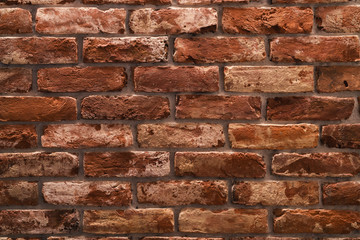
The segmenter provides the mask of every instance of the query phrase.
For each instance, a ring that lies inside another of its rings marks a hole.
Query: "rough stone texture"
[[[268,98],[267,107],[267,119],[272,120],[322,120],[326,121],[333,120],[331,121],[348,119],[352,114],[355,103],[354,98],[323,97],[312,97],[293,96],[289,97],[282,97]]]
[[[317,82],[317,90],[320,92],[328,92],[351,91],[360,91],[360,68],[356,66],[323,66],[317,68],[317,73],[318,77]]]
[[[310,153],[306,154],[290,153],[282,153],[274,155],[272,162],[272,170],[273,174],[277,175],[293,177],[348,177],[355,176],[360,173],[360,156],[355,153],[343,153],[331,152],[329,153]]]
[[[134,33],[139,34],[171,34],[194,33],[200,33],[215,32],[217,28],[217,22],[218,22],[216,9],[212,8],[172,8],[155,10],[150,8],[141,9],[135,10],[131,13],[129,21],[130,30]]]
[[[267,216],[268,214],[266,209],[236,209],[214,210],[187,208],[181,211],[179,217],[179,231],[184,232],[207,233],[267,233],[268,231]]]
[[[0,93],[23,93],[28,92],[31,90],[32,82],[32,71],[31,69],[23,68],[1,68],[0,71]]]
[[[32,33],[32,22],[31,13],[27,10],[19,8],[6,8],[4,9],[0,9],[0,34],[13,34]]]
[[[0,210],[0,234],[4,235],[7,234],[52,234],[69,233],[78,230],[79,226],[79,213],[74,210]]]
[[[78,172],[79,164],[78,156],[69,153],[63,152],[46,153],[44,152],[34,152],[30,153],[0,153],[0,177],[4,178],[9,177],[72,177],[76,176]]]
[[[302,4],[311,3],[332,3],[349,2],[353,0],[272,0],[272,3],[287,3],[291,4],[298,3]]]
[[[350,181],[348,182],[331,183],[325,184],[323,186],[323,203],[327,205],[360,205],[360,182],[358,181]]]
[[[75,38],[66,38],[44,37],[15,37],[13,38],[5,37],[0,39],[0,62],[4,64],[54,64],[77,63],[77,44]]]
[[[177,3],[180,5],[197,5],[214,4],[231,3],[247,3],[251,0],[177,0]],[[253,0],[256,1],[258,0]]]
[[[323,126],[322,129],[322,134],[321,139],[322,143],[323,143],[329,147],[344,148],[349,148],[360,149],[360,124],[340,124],[338,125],[331,125]]]
[[[164,66],[158,67],[136,67],[134,71],[134,90],[138,92],[214,92],[219,90],[219,69],[215,66],[206,67],[188,66],[172,66],[170,67]]]
[[[169,153],[163,152],[115,152],[101,153],[94,152],[90,153],[85,153],[84,162],[84,167],[85,175],[89,177],[159,177],[168,175],[170,172],[170,166]]]
[[[122,182],[112,181],[98,181],[94,182],[76,181],[68,182],[44,182],[42,192],[46,203],[57,205],[74,205],[97,206],[126,206],[130,205],[132,200],[131,189],[131,184]]]
[[[176,236],[172,237],[167,237],[158,236],[154,237],[144,237],[140,239],[143,240],[224,240],[224,238],[212,238],[196,237],[180,237]]]
[[[171,0],[83,0],[81,1],[85,4],[121,4],[140,5],[151,4],[154,5],[166,5],[171,4]]]
[[[223,178],[227,177],[246,178],[261,178],[265,176],[265,163],[262,157],[255,153],[247,153],[231,152],[227,153],[223,152],[177,152],[175,155],[175,174],[178,176],[212,177],[218,177]]]
[[[276,205],[298,205],[302,206],[311,205],[315,205],[319,203],[319,187],[317,182],[291,181],[268,181],[266,182],[240,182],[234,185],[232,190],[233,192],[233,202],[237,204],[248,205],[263,205],[267,206]]]
[[[262,61],[266,58],[265,46],[263,38],[257,37],[248,38],[246,37],[195,37],[191,38],[175,38],[175,47],[174,60],[175,62],[196,63],[205,63],[228,62],[257,62]]]
[[[360,228],[360,212],[356,211],[339,210],[310,209],[278,209],[274,211],[274,233],[314,233],[337,234],[348,234]]]
[[[176,109],[176,118],[183,119],[223,119],[227,120],[238,119],[244,119],[248,120],[259,119],[261,116],[261,100],[259,97],[237,96],[225,96],[191,95],[178,95],[176,100],[177,104]]]
[[[0,149],[6,149],[10,148],[21,149],[32,148],[37,146],[37,135],[36,131],[35,126],[31,125],[0,125]]]
[[[47,240],[131,240],[127,237],[87,237],[83,236],[65,237],[61,237],[57,236],[55,237],[48,237]]]
[[[360,19],[360,6],[327,6],[325,7],[318,7],[316,10],[316,17],[318,28],[326,32],[335,33],[356,33],[360,32],[360,25],[359,27]]]
[[[48,92],[78,92],[82,91],[89,92],[96,92],[119,91],[125,87],[127,80],[127,76],[123,67],[103,67],[73,67],[49,68],[39,69],[37,82],[39,91]]]
[[[194,123],[165,123],[161,124],[138,124],[138,140],[140,147],[147,148],[168,148],[166,147],[175,148],[201,148],[222,147],[225,143],[225,139],[222,125],[218,124]]]
[[[139,120],[154,119],[158,119],[167,118],[170,114],[169,104],[169,100],[167,97],[155,96],[134,96],[129,95],[125,96],[90,96],[83,99],[81,105],[81,112],[82,118],[87,119],[107,119],[112,120],[116,119]]]
[[[42,5],[46,4],[53,5],[63,4],[70,3],[74,2],[76,0],[4,0],[4,1],[0,3],[0,6],[5,5],[20,5],[24,4],[37,5]]]
[[[314,90],[314,82],[313,77],[314,71],[312,66],[232,66],[224,68],[224,81],[226,91],[235,92],[273,92],[280,93],[303,92],[310,92]]]
[[[57,125],[49,125],[45,127],[43,136],[41,137],[42,147],[65,148],[80,148],[103,147],[130,147],[133,143],[133,139],[131,130],[129,125],[115,124],[61,124]]]
[[[96,8],[73,8],[63,7],[61,8],[38,8],[36,16],[36,31],[43,34],[86,34],[109,33],[115,34],[125,32],[125,25],[126,11],[123,9],[117,9],[113,8],[103,11]]]
[[[228,192],[227,187],[227,181],[205,181],[195,180],[193,181],[185,180],[183,181],[164,181],[141,183],[137,183],[137,198],[139,203],[148,203],[156,205],[166,206],[187,205],[191,204],[214,205],[221,205],[226,204]]]
[[[72,120],[76,120],[77,116],[76,115],[77,111],[76,102],[76,98],[66,97],[16,97],[0,96],[0,121],[51,121]]]
[[[164,208],[160,209],[146,208],[148,209],[138,209],[116,210],[88,210],[84,212],[84,232],[99,234],[117,234],[140,233],[168,233],[174,231],[174,214],[172,210]]]
[[[235,34],[265,34],[288,33],[310,33],[313,25],[313,12],[311,8],[288,7],[262,8],[253,7],[249,8],[224,8],[222,20],[223,28],[224,32]]]
[[[0,205],[37,205],[38,203],[38,187],[37,183],[33,182],[19,181],[0,181]]]
[[[237,237],[233,238],[233,237],[229,239],[232,240],[316,240],[317,238],[299,237]]]
[[[308,36],[304,37],[277,37],[270,41],[270,57],[272,61],[279,62],[347,62],[360,61],[360,45],[358,36]]]
[[[125,37],[121,38],[84,38],[84,62],[88,63],[121,62],[162,62],[167,61],[168,37]]]
[[[229,124],[229,138],[233,148],[256,149],[292,149],[313,148],[318,145],[319,131],[318,126],[311,124],[299,124],[277,125],[271,125],[267,124],[263,125],[249,124],[239,124],[235,123],[233,124]]]

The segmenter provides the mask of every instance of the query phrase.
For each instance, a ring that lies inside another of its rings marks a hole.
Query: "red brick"
[[[252,0],[177,0],[177,3],[180,5],[201,5],[214,4],[231,3],[247,3]],[[253,0],[256,1],[258,0]]]
[[[302,4],[311,3],[336,3],[345,2],[349,2],[352,0],[272,0],[272,3],[284,3],[293,4],[298,3]]]
[[[36,131],[35,126],[29,125],[0,125],[0,149],[4,149],[11,148],[20,149],[33,148],[37,146],[37,135]]]
[[[356,33],[360,32],[359,22],[360,20],[360,6],[327,6],[325,7],[320,7],[316,9],[316,16],[318,28],[326,32],[335,33]]]
[[[16,181],[0,181],[0,205],[37,205],[38,203],[38,186],[36,182]]]
[[[168,237],[157,236],[155,237],[144,237],[140,239],[143,240],[224,240],[224,238],[212,238],[196,237],[178,237],[180,236]]]
[[[360,205],[360,182],[358,181],[347,181],[349,182],[330,183],[324,184],[323,187],[323,203],[327,205]]]
[[[32,82],[32,71],[31,69],[23,68],[0,68],[0,93],[17,93],[28,92],[31,90]]]
[[[322,132],[321,141],[326,145],[329,147],[344,148],[349,148],[360,149],[360,141],[359,143],[360,135],[360,124],[340,124],[338,125],[331,125],[323,126],[322,128]]]
[[[47,240],[131,240],[127,237],[93,237],[79,236],[65,237],[61,237],[57,236],[55,237],[48,237]]]
[[[229,239],[232,240],[317,240],[317,238],[299,237],[237,237],[233,237]]]
[[[34,5],[41,5],[45,4],[54,5],[58,5],[62,4],[71,3],[75,1],[76,0],[4,0],[4,2],[0,3],[0,6],[5,4],[8,5],[21,5],[25,4]]]
[[[171,4],[171,0],[83,0],[81,1],[85,4],[120,4],[139,5],[143,5],[147,4],[158,5],[167,5]]]
[[[31,13],[27,10],[19,8],[6,8],[4,9],[0,9],[0,16],[1,14],[0,23],[0,34],[15,34],[28,33],[32,33],[32,20]]]
[[[317,84],[317,90],[320,92],[329,92],[352,91],[360,91],[360,68],[356,66],[325,66],[321,67],[317,67],[317,77],[318,75]]]

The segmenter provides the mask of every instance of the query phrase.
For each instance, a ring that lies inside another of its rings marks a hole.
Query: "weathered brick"
[[[86,210],[84,213],[84,232],[90,233],[101,234],[148,233],[168,233],[174,231],[174,212],[170,209],[161,209],[150,208],[146,209],[138,209],[116,210]]]
[[[63,152],[46,153],[44,152],[34,152],[32,153],[0,153],[0,177],[43,177],[72,177],[77,175],[79,166],[79,161],[77,156],[69,153]]]
[[[194,204],[211,205],[221,205],[226,204],[228,191],[227,190],[227,183],[224,181],[207,181],[195,180],[193,181],[186,180],[182,181],[162,181],[142,183],[137,183],[137,197],[139,203],[147,203],[164,206],[170,206]]]
[[[0,181],[0,205],[37,205],[38,203],[38,187],[36,182],[16,181]]]
[[[31,69],[23,68],[0,68],[0,93],[17,93],[28,92],[31,90],[32,82],[32,71]]]
[[[324,184],[322,188],[323,188],[323,203],[327,205],[360,205],[360,182],[358,181],[347,181],[349,182],[330,183]]]
[[[124,67],[64,67],[62,68],[47,68],[38,70],[38,78],[37,82],[39,91],[48,92],[78,92],[82,91],[89,92],[96,92],[119,91],[125,87],[127,80],[127,76]]]
[[[81,1],[85,4],[120,4],[139,5],[152,4],[155,5],[167,5],[171,4],[171,0],[83,0]]]
[[[0,121],[51,121],[72,120],[76,120],[77,116],[76,99],[69,97],[9,97],[0,97]]]
[[[312,66],[231,66],[224,68],[224,74],[225,90],[232,92],[277,92],[281,93],[300,92],[310,92],[314,90],[314,78],[313,80],[314,71]]]
[[[229,239],[231,240],[316,240],[317,238],[299,237],[273,237],[269,236],[271,237],[234,237]]]
[[[287,33],[310,33],[313,25],[313,12],[311,8],[289,7],[278,7],[268,8],[252,7],[250,8],[224,8],[222,19],[223,30],[227,33],[238,34],[264,34]]]
[[[275,216],[274,221],[274,233],[314,233],[337,234],[347,234],[360,229],[360,212],[356,211],[340,210],[311,209],[310,209],[277,209],[273,211]]]
[[[236,123],[232,124],[229,124],[229,138],[233,148],[256,149],[292,149],[313,148],[318,145],[319,131],[318,126],[311,124],[299,124],[277,125],[273,125],[267,124],[263,125],[247,124],[241,124]]]
[[[20,5],[24,4],[37,5],[49,4],[50,5],[56,5],[70,3],[74,2],[76,0],[4,0],[4,1],[0,3],[0,6],[5,4],[8,5]]]
[[[270,43],[270,57],[272,61],[279,62],[351,62],[360,60],[360,45],[358,36],[307,36],[305,37],[280,37],[272,39]]]
[[[48,237],[47,240],[131,240],[127,237],[91,237],[79,236],[67,237],[51,236],[53,237]]]
[[[0,125],[0,149],[4,149],[11,148],[19,149],[32,148],[37,146],[37,135],[36,131],[35,126],[31,125]]]
[[[79,226],[79,213],[74,210],[0,210],[0,234],[4,235],[15,234],[60,234],[69,233],[78,230]]]
[[[178,62],[195,63],[205,63],[228,62],[256,62],[263,61],[266,57],[264,40],[260,37],[197,37],[192,38],[176,38],[175,43],[174,61]]]
[[[155,237],[144,237],[140,239],[143,240],[224,240],[224,238],[212,238],[196,237],[178,237],[180,236],[168,237],[157,236]]]
[[[132,199],[130,183],[111,181],[93,181],[89,182],[81,181],[69,181],[65,182],[44,182],[42,192],[46,203],[57,205],[74,205],[97,206],[127,206],[131,204]]]
[[[233,193],[233,202],[237,204],[248,205],[298,205],[303,206],[310,205],[314,205],[319,203],[319,187],[317,182],[291,181],[276,181],[256,182],[252,182],[248,181],[246,182],[240,182],[235,184],[232,189]]]
[[[272,170],[273,174],[277,175],[293,177],[348,177],[355,176],[360,173],[360,156],[355,153],[343,153],[331,152],[329,153],[309,153],[305,154],[291,153],[282,153],[274,155],[272,162]]]
[[[17,37],[13,38],[5,37],[0,39],[0,62],[4,64],[54,64],[77,63],[77,44],[74,38],[66,38],[44,37],[23,37],[25,38]]]
[[[43,136],[41,137],[42,145],[43,147],[62,148],[80,148],[103,147],[128,147],[132,145],[133,139],[130,127],[131,126],[119,124],[60,124],[58,125],[49,125],[45,127]]]
[[[335,33],[356,33],[360,32],[360,28],[359,24],[360,20],[360,6],[327,6],[325,7],[318,7],[316,10],[316,20],[318,28],[326,32]]]
[[[200,33],[215,32],[217,28],[217,22],[218,22],[216,9],[212,8],[172,8],[155,10],[150,8],[141,9],[135,10],[131,13],[129,23],[131,32],[138,34],[171,34],[194,33]]]
[[[269,98],[267,104],[267,119],[272,120],[323,120],[325,121],[334,120],[332,121],[348,119],[351,115],[355,104],[354,98],[323,97],[312,97],[293,96],[289,97],[281,97]]]
[[[0,34],[11,34],[32,33],[32,22],[31,13],[27,10],[19,8],[3,8],[5,9],[0,9]]]
[[[111,119],[109,120],[118,119],[138,120],[153,119],[158,119],[167,118],[170,114],[169,103],[169,99],[165,97],[157,96],[133,96],[129,95],[127,96],[90,96],[83,99],[81,106],[82,107],[81,112],[82,118],[87,119]]]
[[[360,68],[356,66],[325,66],[321,67],[317,67],[317,73],[318,77],[317,82],[317,90],[320,92],[328,92],[351,91],[360,91]]]
[[[140,147],[147,148],[164,148],[168,147],[173,148],[201,148],[222,147],[225,143],[225,139],[222,125],[217,124],[195,123],[165,123],[161,124],[138,124],[138,140]]]
[[[124,37],[122,38],[84,38],[84,62],[88,63],[119,62],[162,62],[167,61],[167,53],[168,37]]]
[[[268,214],[266,209],[234,209],[214,210],[190,208],[186,208],[181,211],[179,217],[179,231],[184,232],[209,233],[264,233],[268,232],[267,216]]]
[[[247,3],[251,0],[177,0],[177,3],[180,5],[197,5],[214,4],[231,3]],[[256,1],[258,0],[253,0]]]
[[[170,166],[169,153],[163,152],[110,152],[106,153],[94,152],[89,153],[85,153],[84,162],[84,167],[85,175],[89,177],[159,177],[168,175],[170,172]]]
[[[213,66],[209,67],[185,66],[187,67],[179,66],[162,66],[158,67],[136,67],[134,70],[134,90],[138,92],[214,92],[219,90],[219,72],[218,67]]]
[[[329,147],[344,148],[350,148],[359,149],[360,147],[360,124],[340,124],[338,125],[331,125],[323,126],[322,128],[322,132],[321,141],[326,145]]]
[[[302,4],[311,3],[333,3],[348,2],[353,0],[272,0],[272,3],[286,3],[293,4],[298,3]]]
[[[224,152],[177,152],[175,155],[175,172],[177,176],[213,177],[218,177],[222,178],[226,177],[249,178],[261,178],[265,176],[265,163],[262,157],[255,153]]]

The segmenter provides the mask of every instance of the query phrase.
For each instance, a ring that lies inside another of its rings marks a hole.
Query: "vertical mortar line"
[[[38,67],[35,66],[31,68],[32,74],[32,82],[31,91],[32,91],[34,95],[38,95],[39,94],[38,91],[37,77],[38,71]]]
[[[273,180],[273,177],[271,173],[272,156],[275,154],[273,151],[269,150],[264,150],[260,153],[263,157],[266,167],[266,172],[265,176],[263,180],[265,181],[269,181]],[[267,206],[266,209],[268,212],[267,223],[268,221],[268,231],[269,229],[268,235],[272,235],[274,234],[273,225],[273,220],[274,216],[273,213],[274,207],[272,206]]]
[[[222,22],[223,10],[223,5],[221,4],[215,9],[217,9],[218,17],[218,26],[217,33],[221,34],[220,35],[224,33],[223,30]]]
[[[174,233],[178,233],[181,234],[180,230],[179,229],[179,217],[181,210],[181,206],[176,206],[178,207],[172,207],[172,209],[174,213]]]
[[[83,46],[84,36],[78,36],[76,38],[77,46],[78,58],[78,62],[77,62],[80,66],[83,62]]]
[[[131,33],[129,24],[130,20],[130,18],[131,10],[127,9],[125,9],[126,11],[125,26],[125,34],[128,35]]]
[[[219,94],[221,95],[226,94],[224,87],[225,82],[225,78],[224,71],[225,67],[224,64],[220,64],[222,65],[218,65],[219,71]]]

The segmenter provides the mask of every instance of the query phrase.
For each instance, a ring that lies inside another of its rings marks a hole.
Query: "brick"
[[[0,153],[0,177],[4,178],[9,177],[72,177],[77,176],[79,165],[79,161],[78,156],[69,153],[63,152],[46,153],[44,152],[34,152],[30,153]]]
[[[47,240],[129,240],[129,238],[127,237],[93,237],[77,236],[67,237],[51,236],[53,237],[48,237]]]
[[[212,238],[196,237],[178,237],[180,236],[168,237],[157,236],[155,237],[144,237],[140,239],[143,240],[224,240],[224,238]]]
[[[51,121],[72,120],[76,120],[77,109],[76,104],[76,99],[69,97],[7,97],[3,96],[5,97],[0,97],[0,121]]]
[[[167,61],[168,37],[125,37],[121,38],[84,38],[84,62],[89,63],[120,62],[163,62]]]
[[[338,125],[331,125],[323,126],[322,129],[322,133],[321,140],[326,146],[335,148],[347,148],[360,149],[360,124],[340,124]]]
[[[32,33],[32,20],[31,13],[27,10],[19,8],[7,8],[3,9],[0,9],[0,17],[1,15],[0,23],[0,34],[13,34]]]
[[[359,238],[355,238],[357,237],[353,238],[346,238],[348,237],[344,238],[339,238],[341,237],[337,238],[319,238],[319,240],[359,240]]]
[[[268,214],[266,209],[234,209],[214,210],[190,208],[182,209],[179,216],[179,231],[183,232],[206,233],[264,233],[268,232],[267,216]]]
[[[347,234],[360,229],[360,212],[356,211],[340,210],[311,209],[310,209],[277,209],[273,211],[275,216],[274,221],[274,233],[311,233],[334,234]]]
[[[212,8],[172,8],[155,10],[151,8],[145,8],[132,11],[130,16],[129,23],[130,29],[133,33],[140,34],[171,34],[194,33],[202,33],[215,32],[217,28],[217,22],[218,22],[216,9]]]
[[[219,90],[219,69],[215,66],[206,67],[190,66],[161,66],[159,67],[136,67],[134,70],[134,90],[138,92],[215,92]]]
[[[83,99],[81,105],[81,112],[82,118],[87,119],[103,119],[114,120],[118,119],[137,120],[156,119],[160,119],[167,118],[170,114],[169,104],[169,100],[167,97],[155,96],[134,96],[129,95],[125,96],[90,96]]]
[[[360,205],[360,182],[358,181],[347,181],[349,182],[330,183],[324,184],[322,188],[323,188],[323,203],[327,205]]]
[[[250,38],[244,37],[195,37],[191,38],[175,38],[175,47],[174,62],[195,63],[238,62],[256,62],[263,61],[266,57],[264,40],[260,37],[254,37]]]
[[[37,205],[38,203],[38,187],[36,182],[16,181],[0,181],[0,205]]]
[[[265,34],[288,33],[310,33],[313,25],[313,12],[311,8],[289,7],[278,7],[268,8],[252,7],[250,8],[224,8],[222,19],[222,23],[224,32],[234,34]]]
[[[326,32],[333,33],[356,33],[360,32],[360,28],[358,23],[360,20],[360,6],[328,6],[326,7],[318,7],[316,10],[316,21],[319,29]]]
[[[35,126],[29,125],[0,125],[0,149],[7,149],[11,148],[20,149],[33,148],[37,146],[37,135],[36,131]]]
[[[358,36],[307,36],[305,37],[280,37],[272,39],[270,43],[270,57],[272,61],[277,62],[350,62],[359,61],[360,48]]]
[[[79,92],[83,91],[88,92],[96,92],[121,91],[125,87],[127,80],[127,76],[124,67],[64,67],[62,68],[51,68],[39,69],[37,82],[39,91],[46,92]]]
[[[105,11],[95,8],[69,8],[62,7],[64,8],[38,8],[36,16],[36,31],[43,34],[92,34],[105,33],[120,34],[125,32],[125,25],[126,11],[123,9],[117,9],[111,8]]]
[[[73,205],[96,206],[129,206],[132,200],[131,189],[131,184],[129,183],[113,181],[93,181],[89,182],[81,181],[68,181],[66,182],[45,182],[43,185],[42,191],[45,203],[56,205]]]
[[[317,77],[318,75],[317,84],[317,90],[320,92],[329,92],[352,91],[360,91],[360,68],[356,66],[324,66],[317,68]]]
[[[79,226],[79,213],[74,210],[0,210],[0,234],[4,235],[15,234],[60,234],[69,233],[78,230]]]
[[[85,175],[89,177],[160,177],[169,175],[170,171],[170,166],[169,153],[163,152],[109,152],[105,153],[99,152],[92,152],[90,153],[85,153],[84,162],[84,167]]]
[[[147,148],[202,148],[221,147],[225,145],[225,140],[222,126],[218,124],[192,123],[162,123],[158,124],[138,124],[138,140],[140,147]]]
[[[139,5],[143,5],[147,4],[158,5],[167,5],[171,4],[171,0],[83,0],[81,1],[85,4],[120,4]]]
[[[10,37],[0,38],[0,62],[4,64],[54,64],[77,63],[77,44],[74,38],[66,38],[44,37],[23,37],[25,38],[18,37],[8,38]]]
[[[237,237],[233,237],[229,239],[232,240],[315,240],[318,238],[296,237]]]
[[[12,237],[14,238],[6,237],[0,237],[0,240],[41,240],[41,238],[24,237],[20,238]]]
[[[241,124],[235,123],[233,124],[229,124],[229,137],[232,147],[233,148],[256,149],[292,149],[313,148],[318,145],[319,131],[318,126],[311,124],[299,124],[277,125],[273,125],[267,124],[263,125],[249,124]]]
[[[198,5],[215,4],[232,3],[247,3],[251,0],[177,0],[177,3],[180,5]],[[258,0],[254,0],[256,1]]]
[[[282,176],[293,177],[348,177],[355,176],[360,173],[360,156],[355,153],[349,153],[331,152],[329,153],[309,153],[305,154],[291,153],[282,153],[274,155],[272,162],[272,170],[273,174]]]
[[[352,114],[355,103],[354,98],[323,97],[311,97],[293,96],[288,97],[281,97],[269,98],[267,104],[267,119],[272,120],[316,120],[331,121],[348,119]]]
[[[140,233],[169,233],[174,231],[174,215],[172,210],[164,208],[162,209],[148,208],[146,209],[138,209],[116,210],[86,210],[84,213],[84,232],[98,234],[117,234]]]
[[[259,97],[237,96],[221,96],[199,95],[181,95],[177,96],[176,117],[180,119],[222,119],[226,120],[241,119],[249,120],[260,119],[261,115],[261,100]]]
[[[104,147],[128,147],[132,145],[133,139],[130,127],[131,126],[119,124],[60,124],[58,125],[49,125],[45,127],[43,136],[41,137],[42,145],[43,147],[62,148],[81,148]]]
[[[271,92],[280,93],[303,92],[312,92],[314,89],[314,78],[313,80],[314,71],[312,66],[232,66],[224,68],[224,81],[226,91],[235,92]]]
[[[0,68],[0,93],[23,93],[28,92],[31,90],[32,82],[32,71],[31,69],[23,68]]]
[[[224,152],[175,152],[175,174],[178,176],[212,177],[225,178],[225,177],[238,178],[261,178],[265,176],[266,169],[265,168],[265,163],[262,157],[255,153]]]
[[[293,4],[298,3],[302,4],[311,3],[336,3],[345,2],[349,2],[352,0],[272,0],[272,3],[284,3]]]
[[[75,1],[76,0],[4,0],[1,4],[0,2],[0,6],[5,4],[8,5],[21,5],[25,4],[34,5],[41,5],[45,4],[54,5],[58,5],[62,4],[71,3]]]
[[[228,192],[227,189],[227,183],[224,181],[207,181],[195,180],[193,181],[186,180],[182,181],[163,181],[140,183],[137,184],[137,198],[139,203],[149,203],[159,206],[171,206],[195,204],[210,205],[221,205],[226,204]]]
[[[248,205],[263,205],[267,206],[276,205],[291,205],[300,206],[315,205],[319,203],[319,187],[317,182],[291,181],[276,181],[256,182],[252,182],[248,181],[246,182],[240,182],[235,184],[232,189],[233,193],[233,202],[237,204]]]

